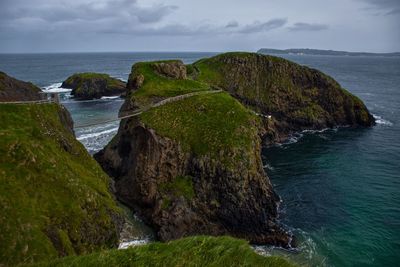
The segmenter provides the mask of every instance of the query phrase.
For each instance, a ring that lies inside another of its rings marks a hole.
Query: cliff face
[[[106,172],[115,179],[116,194],[118,198],[139,213],[150,224],[156,229],[159,238],[164,241],[197,234],[218,235],[223,235],[227,234],[249,240],[256,243],[268,243],[284,246],[288,246],[288,235],[279,228],[275,222],[278,197],[273,191],[271,185],[262,168],[260,157],[260,139],[256,134],[250,135],[253,139],[251,151],[237,148],[219,150],[217,157],[207,153],[202,155],[193,151],[193,147],[186,149],[176,140],[161,135],[138,119],[126,119],[121,124],[121,129],[115,138],[105,149],[95,156]]]
[[[370,126],[374,120],[361,101],[343,89],[332,79],[317,71],[277,58],[245,53],[223,54],[210,59],[201,60],[185,68],[182,62],[172,61],[134,64],[128,83],[129,94],[121,111],[127,112],[140,108],[148,108],[140,116],[123,120],[115,138],[95,157],[107,173],[114,178],[117,197],[141,215],[157,232],[160,240],[169,240],[189,235],[201,234],[220,235],[227,234],[246,239],[254,243],[279,245],[287,248],[291,237],[277,225],[277,205],[278,199],[262,167],[261,156],[261,137],[268,137],[271,143],[293,132],[304,129],[317,129],[339,125]],[[169,97],[202,90],[203,94],[151,108],[151,104]],[[206,93],[214,88],[220,88],[230,92]],[[256,113],[271,115],[271,118],[257,116]]]
[[[61,87],[73,89],[71,93],[75,98],[84,99],[91,99],[100,98],[103,96],[114,96],[121,95],[125,94],[126,88],[125,89],[126,84],[118,79],[113,78],[106,74],[92,73],[81,73],[72,75],[63,82]]]
[[[227,234],[247,239],[255,243],[265,243],[288,246],[290,238],[276,223],[278,197],[274,192],[270,183],[263,170],[260,155],[261,150],[259,134],[261,127],[259,119],[238,102],[226,93],[195,96],[173,103],[151,109],[137,118],[126,119],[122,121],[117,135],[107,147],[95,156],[105,171],[114,178],[117,197],[136,211],[150,224],[155,228],[161,240],[169,240],[196,234],[222,235]],[[137,75],[131,75],[130,81],[136,81],[141,75],[142,85],[134,88],[127,100],[138,106],[142,103],[148,103],[154,100],[156,91],[151,87],[153,76],[140,72],[140,65],[135,71]],[[159,62],[150,66],[157,78],[181,85],[188,81],[183,80],[181,75],[164,78],[165,71],[159,71]],[[207,86],[190,80],[190,88],[182,88],[183,92]],[[173,89],[175,94],[180,91],[172,86],[162,86],[159,99],[168,94],[166,87]],[[182,69],[183,63],[178,67],[174,64],[166,69]],[[170,63],[165,61],[164,67]],[[146,91],[151,89],[152,95]]]
[[[26,101],[32,101],[41,99],[41,95],[39,93],[41,92],[40,88],[39,88],[31,83],[21,81],[11,77],[4,73],[0,71],[0,102]]]
[[[55,104],[25,104],[21,105],[1,104],[0,109],[0,260],[0,266],[11,266],[20,263],[28,263],[57,258],[61,256],[84,254],[104,248],[115,247],[118,243],[118,237],[122,221],[119,209],[109,191],[109,178],[73,136],[72,121],[67,110]]]
[[[228,53],[201,60],[193,64],[196,71],[194,75],[195,79],[212,84],[227,91],[245,105],[259,113],[272,116],[268,122],[269,128],[268,134],[272,141],[277,141],[296,131],[307,129],[320,129],[338,126],[370,126],[374,124],[374,119],[360,99],[343,89],[335,80],[319,71],[289,61],[281,58],[250,53]]]

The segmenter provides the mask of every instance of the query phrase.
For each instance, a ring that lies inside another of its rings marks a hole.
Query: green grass
[[[203,95],[198,95],[151,109],[141,115],[142,121],[151,128],[155,129],[158,134],[168,137],[179,142],[185,151],[191,151],[198,155],[208,155],[214,158],[219,158],[221,150],[232,151],[239,148],[250,152],[253,148],[253,141],[257,135],[258,118],[227,93],[223,92],[219,93]]]
[[[192,177],[188,176],[176,176],[172,181],[161,183],[159,187],[161,193],[163,197],[163,208],[165,208],[169,207],[172,202],[172,198],[173,199],[179,198],[181,196],[183,196],[188,201],[192,200],[195,195],[194,187],[193,184]]]
[[[55,104],[29,105],[20,105],[2,104],[0,108],[0,249],[0,265],[11,265],[19,263],[26,263],[50,259],[60,256],[86,253],[115,246],[118,241],[116,228],[111,216],[117,216],[120,211],[108,190],[109,178],[75,138],[72,134],[65,129],[59,118],[60,107]]]
[[[147,105],[152,102],[152,98],[166,98],[198,91],[210,90],[210,86],[204,83],[196,81],[189,79],[174,79],[162,76],[158,74],[154,71],[154,64],[163,62],[166,63],[170,61],[158,61],[156,62],[143,62],[137,63],[132,67],[132,71],[130,75],[129,79],[133,79],[135,77],[140,74],[144,76],[144,82],[142,86],[138,90],[134,92],[133,97],[136,104],[141,105]]]
[[[282,258],[276,257],[266,257],[256,254],[245,241],[228,237],[213,237],[199,236],[186,238],[166,243],[154,243],[147,245],[135,247],[124,250],[111,250],[78,257],[74,256],[61,259],[50,262],[37,264],[31,266],[43,267],[50,266],[55,267],[94,266],[98,267],[121,266],[157,266],[170,267],[183,266],[192,267],[208,266],[223,267],[240,266],[291,267],[295,265]]]
[[[313,126],[317,123],[331,123],[336,120],[342,120],[347,117],[354,117],[362,124],[368,124],[369,119],[368,112],[363,103],[356,97],[341,87],[335,80],[321,72],[315,70],[278,57],[242,52],[232,52],[218,55],[207,59],[202,59],[194,63],[192,67],[198,70],[194,79],[231,92],[240,97],[251,108],[257,111],[261,111],[271,114],[281,121],[287,120],[303,126]]]

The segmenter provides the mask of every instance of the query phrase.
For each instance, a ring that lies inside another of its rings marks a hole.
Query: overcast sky
[[[262,47],[283,49],[288,48],[312,48],[357,51],[384,52],[400,51],[400,0],[195,0],[17,0],[0,0],[0,53],[21,52],[135,51],[223,51],[240,50],[255,51]]]

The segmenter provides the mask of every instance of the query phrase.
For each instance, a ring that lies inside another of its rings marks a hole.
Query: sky
[[[83,52],[122,51],[211,51],[215,52],[230,51],[256,51],[262,47],[279,49],[296,48],[307,48],[373,52],[391,52],[400,51],[400,0],[196,0],[8,0],[0,0],[0,53]]]

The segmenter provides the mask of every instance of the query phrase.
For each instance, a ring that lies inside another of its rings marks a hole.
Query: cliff
[[[32,101],[41,99],[41,95],[39,93],[41,92],[40,88],[39,88],[31,83],[21,81],[7,75],[6,73],[0,72],[0,102],[26,101]]]
[[[279,198],[275,193],[262,167],[261,156],[261,137],[270,142],[281,140],[296,131],[346,125],[354,126],[371,126],[374,120],[362,102],[344,89],[330,77],[318,71],[279,58],[247,53],[227,53],[186,66],[181,61],[173,61],[138,63],[133,66],[128,83],[128,96],[120,112],[128,114],[139,108],[145,111],[139,116],[122,120],[117,134],[109,144],[94,157],[115,181],[116,196],[135,211],[156,230],[159,238],[165,241],[196,234],[219,235],[229,235],[242,238],[256,244],[269,244],[290,247],[291,238],[277,223],[277,205]],[[160,106],[152,105],[169,97],[197,92],[202,93]],[[211,94],[216,88],[227,91]]]
[[[104,149],[95,156],[106,172],[114,178],[117,197],[140,214],[157,232],[159,238],[164,241],[197,234],[222,235],[226,234],[243,238],[255,243],[267,243],[289,247],[289,237],[276,223],[278,197],[274,192],[270,183],[263,170],[260,156],[261,148],[259,133],[263,131],[259,118],[228,94],[220,93],[198,95],[151,109],[139,117],[122,120],[117,136]],[[128,82],[129,96],[126,101],[125,110],[129,107],[140,107],[166,97],[196,91],[211,90],[208,84],[186,79],[182,75],[165,77],[159,70],[160,62],[136,64]],[[181,63],[171,62],[163,62],[164,67],[181,69],[186,67]],[[137,80],[141,81],[138,86]]]
[[[21,105],[7,104],[0,104],[0,250],[0,265],[5,266],[51,259],[61,256],[81,254],[96,251],[103,248],[115,247],[118,243],[118,238],[121,221],[120,211],[109,191],[109,178],[74,137],[71,117],[66,109],[56,104],[25,104]]]
[[[126,84],[118,79],[113,78],[106,74],[94,73],[79,73],[73,75],[69,77],[62,83],[61,87],[66,88],[72,89],[71,95],[79,99],[93,99],[100,98],[103,96],[113,96],[124,95],[126,90]]]
[[[57,267],[71,267],[90,266],[107,267],[111,266],[115,267],[142,266],[163,266],[167,267],[186,266],[219,266],[223,267],[238,266],[295,267],[295,265],[282,258],[274,257],[270,256],[266,257],[256,254],[252,248],[244,241],[235,239],[228,237],[208,237],[198,236],[179,240],[167,243],[154,243],[143,246],[134,247],[124,250],[112,250],[81,256],[74,256],[52,261],[35,264],[30,267],[44,267],[48,266]]]
[[[210,84],[227,91],[242,103],[256,112],[266,115],[271,115],[271,119],[265,121],[268,139],[272,142],[284,139],[291,133],[307,129],[317,129],[330,128],[338,126],[370,126],[374,124],[374,119],[360,99],[341,87],[334,79],[317,70],[300,65],[281,58],[251,53],[226,53],[207,59],[202,59],[192,65],[195,71],[191,76],[196,80]]]

